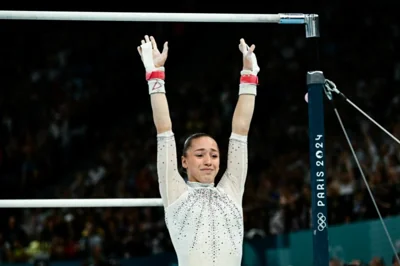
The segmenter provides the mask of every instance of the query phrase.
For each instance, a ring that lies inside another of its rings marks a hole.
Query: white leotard
[[[243,223],[242,200],[247,172],[247,136],[242,136],[232,133],[229,142],[227,169],[218,185],[190,182],[186,183],[178,171],[176,144],[173,132],[171,131],[157,135],[158,155],[157,159],[160,193],[164,204],[166,224],[178,258],[178,266],[240,266],[242,257],[243,231]]]

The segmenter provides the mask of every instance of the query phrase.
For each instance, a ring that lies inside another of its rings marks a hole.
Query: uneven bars
[[[110,12],[87,12],[65,11],[29,11],[7,10],[0,10],[0,19],[7,20],[57,20],[80,21],[136,21],[159,22],[207,22],[252,23],[267,23],[290,24],[305,24],[309,16],[316,16],[314,15],[291,13],[267,14],[235,14],[213,13],[166,13]]]
[[[109,207],[158,207],[162,206],[162,198],[115,198],[109,199],[105,198],[103,199],[23,199],[13,200],[15,199],[0,200],[0,208],[74,208]]]

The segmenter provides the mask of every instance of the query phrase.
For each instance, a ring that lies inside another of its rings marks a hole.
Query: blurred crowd
[[[304,33],[304,28],[257,25],[248,30],[248,25],[218,24],[210,30],[200,23],[136,24],[37,22],[2,22],[2,34],[7,35],[6,48],[0,52],[0,65],[3,76],[0,94],[0,197],[4,199],[57,198],[159,198],[156,168],[156,136],[142,63],[135,49],[144,34],[154,34],[161,48],[163,41],[169,41],[170,51],[166,66],[166,88],[178,149],[189,134],[196,132],[207,132],[215,137],[225,158],[233,112],[237,99],[239,73],[242,61],[237,45],[240,36],[257,46],[255,50],[261,70],[256,110],[249,137],[249,168],[244,199],[245,237],[249,239],[309,229],[311,193],[309,169],[307,104],[302,100],[306,91],[305,74],[313,63]],[[96,208],[74,209],[60,208],[56,209],[0,209],[0,262],[23,262],[42,257],[58,260],[80,259],[97,264],[109,257],[126,258],[174,251],[165,227],[162,208]],[[353,37],[340,30],[351,15],[329,4],[321,14],[323,33],[319,46],[322,70],[348,97],[395,136],[400,137],[399,103],[400,53],[394,48],[399,45],[400,30],[394,16],[376,17],[360,11],[360,20],[353,22],[357,32]],[[363,171],[383,216],[400,215],[400,146],[347,103],[338,100],[337,106]],[[355,160],[332,108],[327,101],[325,118],[326,140],[326,163],[329,223],[333,225],[378,218]],[[207,40],[197,40],[200,31],[207,31]],[[190,12],[193,5],[189,4],[180,11]],[[369,43],[364,42],[372,33],[375,37]]]

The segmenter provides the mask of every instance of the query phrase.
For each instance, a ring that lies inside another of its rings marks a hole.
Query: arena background
[[[232,114],[237,97],[241,59],[237,41],[242,37],[257,46],[256,52],[261,71],[255,114],[249,138],[249,170],[244,198],[246,238],[243,265],[310,265],[312,261],[311,233],[309,229],[310,192],[308,166],[307,104],[303,101],[310,54],[303,26],[261,24],[86,22],[38,21],[0,21],[1,46],[0,53],[1,80],[0,101],[0,197],[4,199],[63,198],[150,198],[159,197],[155,166],[156,160],[155,133],[143,67],[136,49],[144,33],[155,36],[159,44],[169,40],[170,51],[166,66],[166,86],[174,130],[180,148],[188,134],[205,131],[216,137],[222,150],[226,152]],[[345,94],[396,136],[400,136],[399,109],[400,58],[398,49],[400,29],[396,3],[391,1],[348,3],[344,1],[234,2],[219,3],[195,0],[169,2],[128,2],[118,5],[95,3],[85,7],[35,3],[35,9],[21,5],[0,3],[1,10],[28,10],[161,12],[274,13],[287,12],[320,14],[321,31],[320,46],[321,69]],[[95,208],[89,209],[0,209],[0,263],[7,265],[22,265],[44,263],[67,266],[78,265],[175,265],[175,255],[164,223],[162,208]],[[393,254],[350,152],[332,109],[326,105],[326,117],[328,190],[331,264],[348,263],[375,265],[391,265]],[[399,213],[400,147],[346,103],[339,103],[338,107],[366,173],[392,237],[400,249]]]

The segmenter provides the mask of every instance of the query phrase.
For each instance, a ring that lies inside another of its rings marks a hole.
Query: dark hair
[[[187,155],[187,152],[188,150],[191,146],[193,140],[196,139],[203,137],[209,137],[213,139],[213,137],[208,134],[204,133],[195,133],[191,135],[185,140],[183,147],[182,155],[185,156]]]

